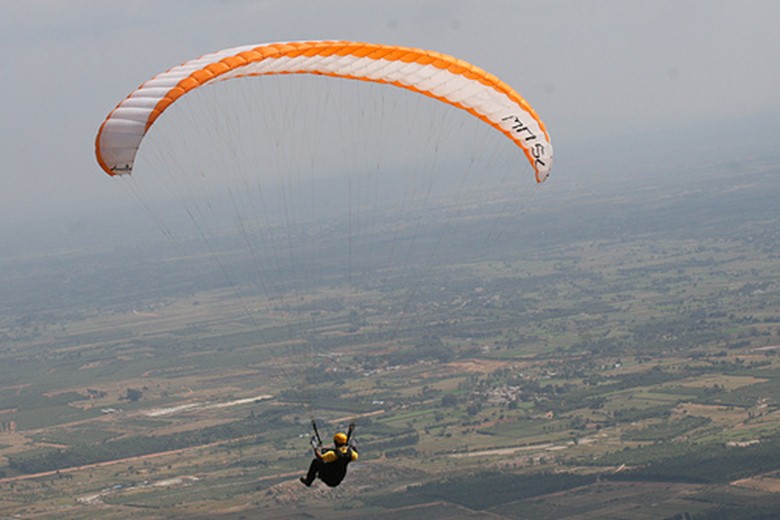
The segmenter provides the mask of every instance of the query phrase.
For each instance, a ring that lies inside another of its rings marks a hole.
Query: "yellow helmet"
[[[342,432],[341,432],[334,434],[333,440],[335,444],[339,446],[346,445],[348,441],[348,438],[346,434]]]

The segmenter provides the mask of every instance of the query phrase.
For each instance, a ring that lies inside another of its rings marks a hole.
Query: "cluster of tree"
[[[419,433],[415,431],[411,430],[404,433],[390,437],[381,438],[361,444],[365,449],[373,453],[377,453],[381,451],[391,452],[391,455],[400,448],[404,448],[416,445],[419,443]]]
[[[609,478],[616,480],[630,480],[724,484],[738,479],[775,470],[780,466],[780,433],[760,439],[759,443],[741,447],[730,447],[723,443],[663,443],[623,450],[609,454],[595,461],[599,465],[603,464],[610,465],[618,464],[639,465],[636,469],[621,472]]]
[[[605,394],[638,387],[653,386],[684,378],[690,377],[697,372],[693,369],[687,373],[666,371],[655,367],[647,371],[626,374],[606,379],[603,384],[586,386],[576,385],[563,385],[553,388],[542,387],[539,401],[536,405],[540,410],[557,414],[584,408],[599,409],[606,401]]]
[[[704,426],[712,422],[711,418],[692,416],[686,416],[677,420],[666,420],[658,424],[654,424],[638,430],[631,430],[623,432],[621,436],[621,440],[638,441],[668,441],[680,436],[691,430]]]
[[[388,507],[401,507],[437,501],[455,503],[474,510],[482,510],[529,498],[567,490],[572,488],[590,484],[596,482],[596,475],[580,475],[569,473],[547,473],[523,475],[497,472],[482,472],[477,474],[461,475],[444,480],[409,487],[405,491],[381,496],[372,500],[377,505]]]
[[[415,342],[414,348],[408,348],[378,355],[365,355],[356,357],[356,361],[366,370],[370,370],[385,366],[409,365],[419,361],[433,360],[443,363],[453,361],[465,353],[460,350],[445,343],[440,337],[433,335],[424,335]]]
[[[262,430],[275,416],[278,420],[277,410],[262,414],[251,416],[241,420],[200,429],[157,436],[137,436],[96,443],[75,445],[67,449],[39,450],[8,455],[8,466],[22,473],[36,473],[137,456],[174,450],[253,435]]]
[[[615,410],[612,415],[617,423],[630,423],[652,418],[667,418],[671,415],[671,411],[667,405],[662,405],[658,406],[641,408],[632,407]]]
[[[143,391],[138,389],[132,388],[127,388],[126,393],[126,399],[132,402],[136,402],[136,401],[140,400],[143,395]]]
[[[638,353],[645,353],[662,352],[686,349],[691,345],[714,344],[728,339],[721,326],[714,323],[693,319],[688,316],[660,319],[652,319],[638,324],[632,327],[630,340],[626,344],[626,349]]]

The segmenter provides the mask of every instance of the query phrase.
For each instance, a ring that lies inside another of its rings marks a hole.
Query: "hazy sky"
[[[134,0],[0,0],[0,55],[4,64],[0,80],[0,220],[7,224],[102,201],[108,204],[128,194],[101,172],[94,159],[94,137],[100,123],[117,102],[150,76],[200,54],[231,46],[272,41],[311,39],[350,39],[430,48],[466,59],[500,76],[529,100],[548,125],[558,158],[565,157],[568,146],[592,140],[608,146],[612,135],[642,131],[658,131],[709,122],[717,124],[730,118],[780,113],[780,1],[618,1],[362,0]],[[567,177],[565,170],[554,172],[550,182]]]

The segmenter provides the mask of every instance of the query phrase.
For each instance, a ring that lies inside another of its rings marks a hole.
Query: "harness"
[[[338,457],[339,462],[343,460],[347,462],[351,462],[353,454],[352,446],[346,446],[346,450],[341,450],[340,448],[336,448],[335,451]]]
[[[313,450],[321,449],[323,446],[323,442],[320,436],[315,420],[313,418],[311,422],[313,430],[313,434],[310,440],[311,445]],[[350,423],[348,428],[346,445],[349,449],[347,451],[351,461],[352,448],[351,441],[352,441],[355,428],[355,423]],[[342,455],[340,450],[335,450],[341,458]]]

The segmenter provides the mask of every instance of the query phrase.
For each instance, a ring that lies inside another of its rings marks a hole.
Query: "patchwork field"
[[[616,221],[605,217],[613,208],[571,205],[569,215],[585,213],[601,228],[573,218],[567,237],[527,239],[522,253],[497,260],[484,255],[452,255],[417,279],[399,277],[397,285],[347,287],[326,283],[273,299],[245,287],[180,288],[168,264],[127,265],[125,276],[133,279],[141,269],[160,277],[154,293],[114,301],[100,288],[64,304],[44,297],[52,287],[26,280],[18,264],[5,265],[5,283],[49,303],[34,308],[3,295],[0,330],[0,515],[43,518],[366,518],[632,518],[765,518],[778,512],[780,456],[780,245],[776,171],[767,168],[768,187],[756,188],[751,214],[731,200],[731,215],[715,202],[731,187],[727,172],[704,189],[689,221],[678,219],[679,200],[659,212],[651,190],[635,215]],[[355,420],[361,456],[340,488],[304,488],[297,480],[309,463],[310,418],[315,416],[325,437]],[[102,269],[121,249],[32,261],[52,277],[80,269],[100,287]]]

